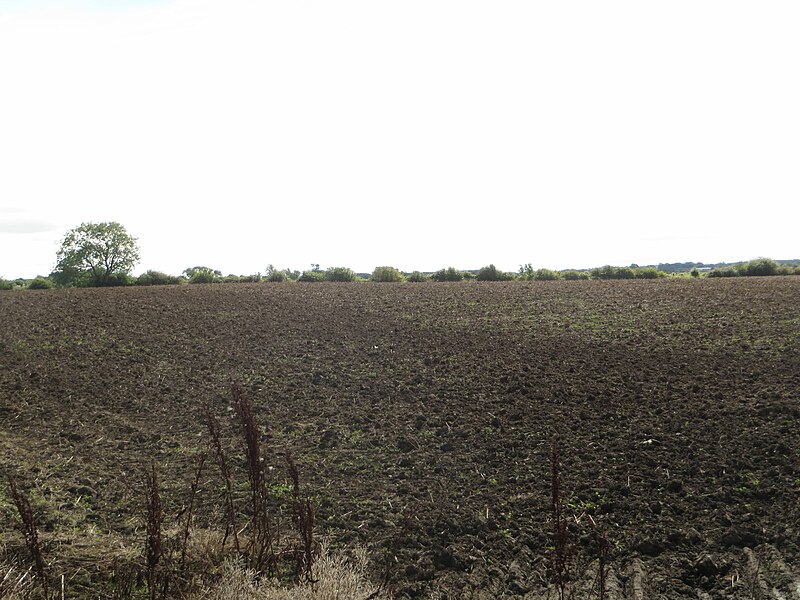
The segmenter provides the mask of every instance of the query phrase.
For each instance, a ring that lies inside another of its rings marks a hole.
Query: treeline
[[[783,264],[768,258],[759,258],[747,262],[737,263],[702,271],[695,266],[688,272],[666,272],[654,267],[623,267],[607,265],[585,270],[555,270],[544,268],[534,269],[530,263],[521,266],[517,272],[505,272],[490,264],[478,270],[460,270],[453,267],[446,267],[434,272],[403,272],[393,266],[378,266],[370,273],[357,273],[348,267],[332,267],[322,270],[319,264],[313,264],[306,270],[280,269],[268,264],[265,272],[246,275],[223,275],[221,271],[205,266],[189,267],[178,276],[150,269],[136,277],[119,272],[102,282],[88,276],[63,282],[56,272],[49,277],[38,276],[32,280],[19,279],[11,281],[0,278],[0,290],[24,289],[46,289],[57,287],[161,286],[162,285],[280,282],[348,282],[367,281],[383,283],[398,282],[411,282],[506,281],[517,280],[522,281],[635,280],[683,277],[700,278],[800,275],[800,265]]]
[[[759,258],[748,262],[740,263],[717,267],[711,270],[707,274],[708,277],[728,277],[751,276],[775,276],[796,275],[800,274],[800,265],[794,264],[798,261],[783,261],[779,262],[768,258]]]

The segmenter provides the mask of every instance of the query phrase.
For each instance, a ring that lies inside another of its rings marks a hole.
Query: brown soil
[[[253,284],[0,293],[0,471],[13,470],[32,498],[52,568],[72,578],[73,589],[88,594],[116,555],[141,553],[144,472],[153,459],[164,475],[167,510],[177,512],[186,498],[198,450],[207,445],[200,407],[210,402],[221,416],[229,413],[228,381],[238,380],[257,406],[271,463],[281,469],[283,452],[292,451],[316,503],[318,530],[336,546],[367,545],[379,579],[384,549],[400,544],[392,576],[397,597],[425,597],[436,590],[442,598],[545,597],[552,574],[551,448],[557,434],[564,499],[569,508],[574,574],[591,573],[596,546],[592,523],[610,542],[609,596],[623,598],[800,598],[797,567],[800,558],[800,277],[726,280],[425,284]],[[4,485],[0,497],[0,547],[11,559],[24,553],[16,517]],[[209,475],[199,514],[210,528],[219,516],[218,483]],[[410,516],[411,530],[402,533],[403,516]]]

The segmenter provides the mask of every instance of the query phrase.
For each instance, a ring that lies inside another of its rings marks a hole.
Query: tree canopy
[[[73,285],[106,286],[127,283],[127,277],[140,257],[137,240],[129,234],[123,226],[117,222],[105,222],[101,223],[84,223],[68,232],[64,238],[58,251],[53,279],[63,285]]]

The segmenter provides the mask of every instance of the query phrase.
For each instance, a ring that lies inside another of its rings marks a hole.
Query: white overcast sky
[[[302,269],[313,263],[365,271],[387,263],[402,269],[477,268],[491,262],[508,271],[530,261],[536,267],[566,268],[618,264],[800,257],[800,2],[715,0],[632,1],[311,0],[0,0],[0,275],[9,278],[50,273],[62,235],[82,222],[119,221],[139,240],[143,256],[136,273],[152,268],[175,274],[200,263],[237,275],[264,270],[266,264]]]

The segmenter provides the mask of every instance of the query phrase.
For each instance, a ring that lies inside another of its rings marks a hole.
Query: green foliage
[[[317,270],[307,270],[302,273],[298,279],[299,282],[306,282],[310,283],[315,282],[320,282],[324,280],[324,272]]]
[[[323,280],[329,282],[351,282],[357,279],[355,272],[346,267],[330,267],[324,272]]]
[[[276,270],[271,273],[269,273],[265,276],[264,280],[268,282],[278,283],[287,281],[287,275],[284,271]]]
[[[666,273],[660,271],[654,267],[640,267],[633,269],[635,279],[655,279],[666,276]]]
[[[221,279],[221,283],[259,283],[262,279],[260,273],[257,273],[249,275],[241,275],[229,274]]]
[[[533,276],[533,280],[544,281],[551,281],[560,279],[559,273],[553,270],[543,268],[536,270]]]
[[[137,240],[128,234],[124,227],[115,221],[102,223],[84,223],[68,232],[64,238],[57,253],[57,262],[53,279],[61,285],[68,286],[84,285],[99,286],[125,285],[129,284],[128,274],[139,259],[139,251]]]
[[[779,271],[778,264],[773,259],[761,257],[739,265],[738,268],[739,273],[744,276],[773,276],[778,275]]]
[[[136,285],[143,286],[172,285],[180,284],[180,278],[176,276],[170,275],[159,271],[149,270],[148,271],[138,276],[136,280]]]
[[[518,278],[528,280],[532,280],[534,277],[535,271],[533,268],[531,263],[527,263],[520,266],[518,272]]]
[[[574,281],[579,280],[590,280],[590,273],[586,271],[572,270],[566,270],[559,273],[564,280]]]
[[[476,278],[479,281],[507,281],[513,279],[513,275],[500,270],[493,264],[481,268],[478,272]]]
[[[320,265],[317,263],[312,263],[310,269],[306,270],[299,276],[298,281],[303,282],[320,282],[324,280],[325,273],[320,269]]]
[[[547,281],[558,280],[562,278],[562,274],[553,270],[545,268],[541,268],[537,270],[534,270],[530,262],[520,266],[518,273],[519,279],[530,280]]]
[[[0,291],[5,290],[12,290],[14,287],[14,283],[10,281],[0,278]]]
[[[736,268],[731,266],[725,267],[719,267],[715,268],[708,272],[707,277],[715,278],[730,277],[738,277],[740,273]]]
[[[697,267],[693,267],[689,273],[692,278],[698,278],[700,277],[700,273]]]
[[[776,261],[769,258],[761,257],[748,262],[716,267],[708,272],[707,276],[716,278],[721,277],[752,276],[768,276],[787,275],[794,272],[789,264],[780,264]]]
[[[601,267],[595,268],[590,271],[590,277],[593,279],[603,280],[624,279],[633,279],[635,276],[633,269],[629,267],[615,267],[610,265],[606,265]]]
[[[53,286],[53,282],[46,278],[41,276],[37,276],[27,285],[28,289],[51,289]]]
[[[666,273],[683,273],[690,272],[690,269],[708,266],[701,262],[685,262],[681,263],[659,263],[656,268],[659,271]]]
[[[407,276],[407,281],[416,283],[428,281],[430,278],[428,275],[419,271],[414,271]]]
[[[370,281],[377,282],[400,282],[405,280],[404,275],[396,268],[389,266],[381,266],[375,268],[370,277]]]
[[[451,282],[462,281],[464,278],[464,274],[453,267],[447,267],[449,268],[444,268],[437,271],[431,275],[431,280],[438,282]]]
[[[202,266],[197,266],[195,267],[187,268],[183,273],[186,278],[193,284],[210,283],[219,283],[222,279],[222,275],[221,271]]]
[[[272,263],[266,266],[264,281],[278,283],[287,281],[287,279],[292,279],[291,273],[288,269],[282,270],[276,268]],[[299,272],[295,278],[299,277]]]
[[[258,283],[262,281],[262,277],[260,273],[252,273],[254,274],[238,276],[239,282],[244,283]]]

